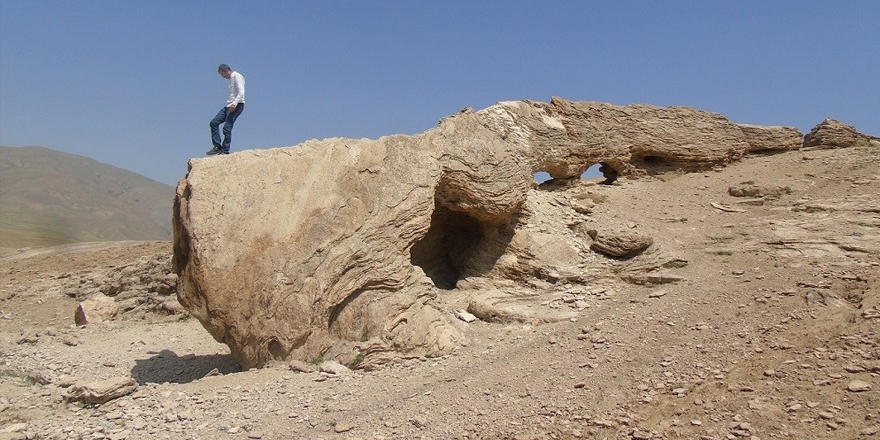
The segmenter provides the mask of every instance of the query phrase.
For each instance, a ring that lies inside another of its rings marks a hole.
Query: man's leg
[[[219,132],[219,126],[227,119],[228,109],[224,106],[210,122],[210,128],[212,143],[214,147],[212,151],[217,150],[217,152],[211,153],[208,154],[215,154],[221,150],[221,140]]]
[[[237,105],[235,111],[231,112],[227,112],[227,114],[223,129],[223,140],[220,149],[223,154],[228,154],[230,150],[231,138],[231,133],[235,122],[241,113],[243,112],[244,104],[242,103]]]

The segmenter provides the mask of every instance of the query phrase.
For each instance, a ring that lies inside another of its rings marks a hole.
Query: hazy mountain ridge
[[[98,162],[90,158],[39,147],[0,147],[0,247],[15,248],[34,246],[46,246],[85,241],[171,239],[171,216],[174,188],[133,172]]]

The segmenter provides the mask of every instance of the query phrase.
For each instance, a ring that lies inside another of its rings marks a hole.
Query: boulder
[[[604,255],[616,258],[629,258],[645,250],[653,244],[653,239],[645,235],[627,232],[619,232],[611,231],[600,233],[596,231],[589,231],[589,234],[594,240],[590,247],[591,249]]]
[[[553,98],[549,103],[529,101],[502,102],[481,111],[467,109],[442,119],[437,127],[413,136],[395,135],[372,140],[335,138],[309,141],[293,147],[245,151],[235,154],[190,160],[187,177],[179,182],[174,204],[174,267],[179,302],[219,341],[227,344],[242,368],[258,367],[273,359],[309,361],[327,353],[341,360],[383,358],[396,354],[423,356],[445,354],[464,342],[463,323],[451,312],[468,303],[478,316],[487,309],[508,313],[515,301],[467,301],[448,305],[449,294],[467,280],[470,286],[531,285],[560,281],[580,282],[591,257],[582,246],[553,239],[554,232],[526,231],[522,224],[534,213],[526,207],[538,171],[544,171],[557,181],[574,181],[593,164],[602,164],[607,176],[635,178],[667,171],[702,170],[736,161],[753,148],[744,130],[721,115],[684,107],[624,106]],[[581,203],[572,214],[590,213],[589,203]]]
[[[513,294],[494,289],[488,289],[471,292],[467,312],[483,321],[501,323],[514,323],[539,324],[569,320],[577,316],[576,312],[569,308],[535,308],[535,298],[518,297]],[[550,298],[542,297],[540,302],[551,302]]]
[[[98,295],[94,297],[81,302],[77,307],[74,318],[76,325],[82,326],[92,323],[98,323],[110,320],[117,316],[119,310],[114,299],[103,295]]]

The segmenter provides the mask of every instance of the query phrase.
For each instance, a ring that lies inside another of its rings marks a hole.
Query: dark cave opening
[[[453,211],[443,207],[437,207],[431,218],[431,225],[426,235],[413,246],[410,251],[412,264],[421,267],[425,273],[433,282],[436,287],[446,290],[453,290],[463,275],[472,257],[483,247],[486,240],[481,223],[473,217],[463,212]]]
[[[669,157],[657,155],[647,154],[641,152],[632,154],[631,163],[635,168],[641,169],[651,174],[657,174],[670,171],[677,169],[675,162],[671,161]]]

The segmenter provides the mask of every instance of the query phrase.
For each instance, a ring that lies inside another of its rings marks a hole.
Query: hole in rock
[[[552,179],[552,178],[549,173],[548,173],[544,171],[540,171],[536,173],[535,172],[534,179],[535,183],[539,184],[539,185],[548,181]]]
[[[600,167],[604,165],[598,163],[592,165],[585,171],[580,175],[580,180],[589,180],[596,177],[602,176],[602,171],[601,173]]]
[[[276,360],[280,360],[285,359],[287,354],[283,348],[283,346],[275,339],[273,339],[268,342],[267,348],[271,357]]]
[[[473,257],[485,243],[485,238],[482,226],[480,222],[466,213],[454,211],[444,207],[437,207],[431,218],[431,225],[426,235],[411,248],[411,263],[422,268],[438,289],[453,290]]]

